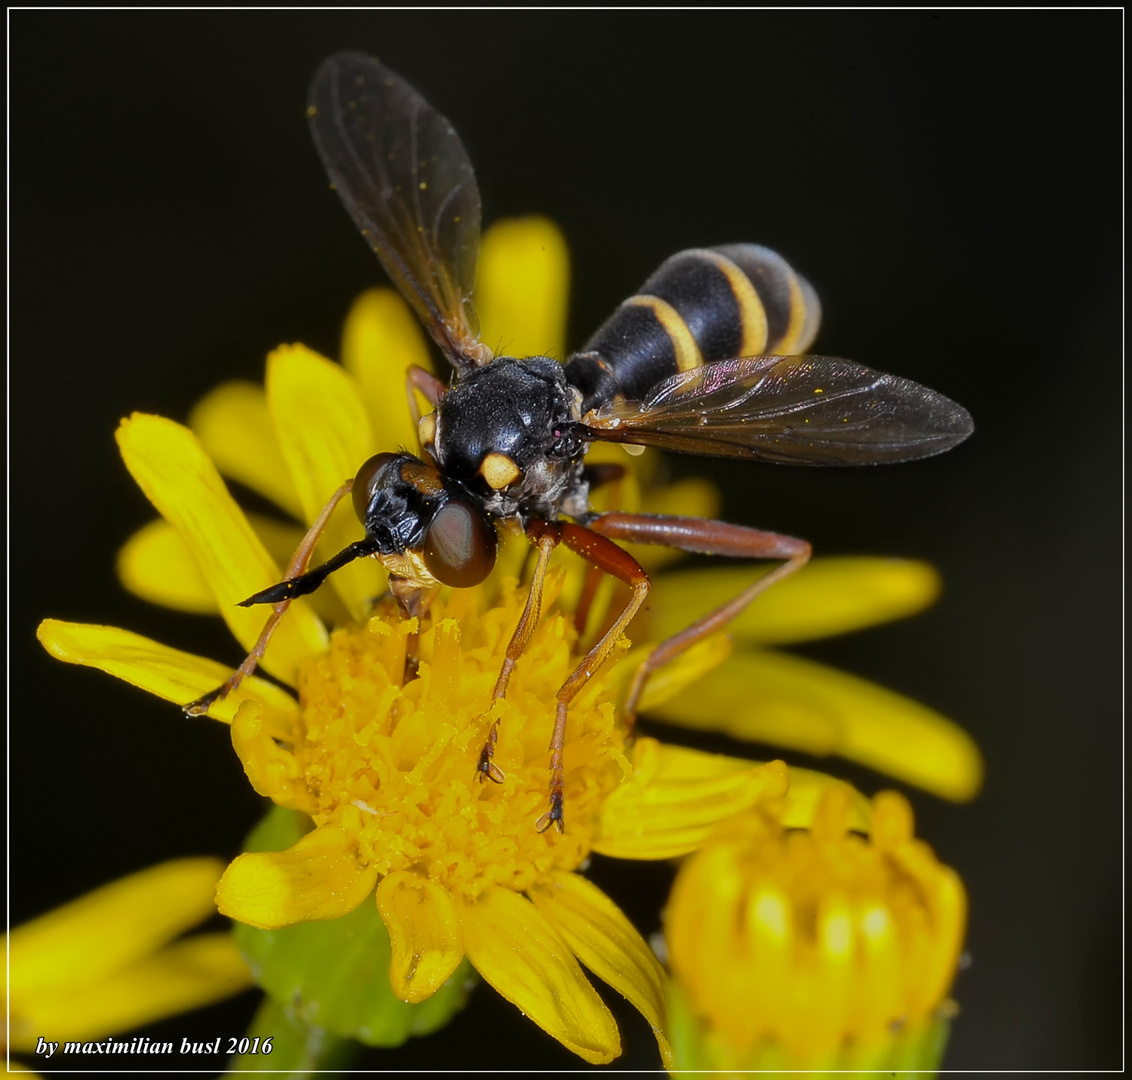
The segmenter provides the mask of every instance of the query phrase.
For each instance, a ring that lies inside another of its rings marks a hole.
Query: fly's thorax
[[[531,514],[555,517],[564,501],[575,501],[586,444],[577,434],[581,395],[567,383],[562,366],[550,357],[533,357],[520,359],[501,357],[457,380],[440,402],[435,413],[421,422],[422,443],[446,478],[457,480],[478,496],[489,514],[498,517]]]

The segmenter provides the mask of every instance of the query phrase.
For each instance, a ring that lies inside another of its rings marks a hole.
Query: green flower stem
[[[306,1023],[290,1007],[282,1005],[268,995],[257,1012],[246,1035],[257,1051],[235,1055],[230,1062],[226,1076],[259,1071],[283,1074],[295,1080],[329,1070],[346,1070],[361,1051],[360,1045],[353,1040],[336,1036],[323,1029]]]

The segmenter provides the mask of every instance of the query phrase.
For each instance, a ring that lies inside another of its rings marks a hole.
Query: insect
[[[782,561],[776,568],[654,650],[637,671],[624,710],[630,724],[650,673],[735,617],[761,592],[805,564],[812,548],[804,540],[720,521],[687,517],[592,511],[588,494],[617,475],[617,466],[587,466],[585,453],[595,440],[654,446],[681,452],[814,465],[902,461],[933,455],[958,444],[974,430],[969,413],[948,399],[918,384],[841,359],[803,355],[816,334],[820,310],[813,288],[778,255],[761,246],[741,244],[682,252],[669,258],[565,364],[544,356],[498,357],[479,339],[472,300],[480,229],[480,199],[473,168],[454,128],[410,85],[374,58],[343,52],[323,61],[312,82],[308,113],[317,149],[334,187],[363,235],[454,369],[450,385],[418,367],[407,378],[435,410],[417,418],[422,454],[380,452],[339,488],[294,555],[282,581],[243,602],[275,605],[258,643],[227,683],[185,708],[199,714],[253,670],[290,600],[315,590],[329,574],[354,559],[373,555],[389,569],[391,590],[407,613],[422,612],[440,587],[472,587],[490,575],[501,528],[522,529],[537,553],[526,606],[510,641],[492,699],[503,697],[512,671],[540,617],[542,587],[552,550],[561,543],[630,587],[630,600],[558,691],[550,749],[549,805],[535,827],[564,829],[562,750],[570,702],[610,654],[650,591],[647,575],[617,540],[660,544],[691,552]],[[350,494],[366,535],[317,568],[306,570],[318,535],[336,504]],[[505,780],[492,758],[499,731],[492,726],[478,761],[479,779]]]

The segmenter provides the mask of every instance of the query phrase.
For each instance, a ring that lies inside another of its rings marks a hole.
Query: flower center
[[[311,813],[317,825],[336,823],[357,836],[359,857],[383,874],[410,868],[471,899],[491,883],[523,891],[548,870],[572,870],[588,855],[601,801],[630,771],[606,681],[599,675],[571,705],[564,752],[565,833],[536,831],[535,822],[548,805],[549,742],[558,690],[578,661],[572,620],[557,611],[545,614],[511,677],[506,698],[493,703],[492,693],[526,594],[509,581],[491,603],[485,589],[448,590],[435,599],[418,634],[418,620],[402,618],[390,600],[363,626],[336,630],[326,653],[307,664],[300,678],[301,723],[291,750],[316,808]],[[502,783],[483,782],[476,767],[495,719],[500,722],[493,760],[506,776]],[[548,578],[547,605],[555,593]]]

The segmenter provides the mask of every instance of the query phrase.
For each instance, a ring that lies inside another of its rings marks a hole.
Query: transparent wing
[[[922,385],[844,360],[819,356],[760,356],[712,363],[671,377],[656,385],[643,402],[612,402],[591,411],[581,420],[584,431],[594,439],[658,446],[686,453],[750,458],[798,464],[843,465],[901,461],[935,455],[959,443],[974,431],[971,417],[961,406]]]
[[[480,229],[480,198],[472,167],[455,129],[406,82],[372,57],[350,52],[332,55],[321,64],[311,84],[308,112],[313,138],[327,173],[350,214],[388,273],[457,370],[462,371],[491,359],[491,352],[478,340],[478,321],[471,300],[475,279]]]

